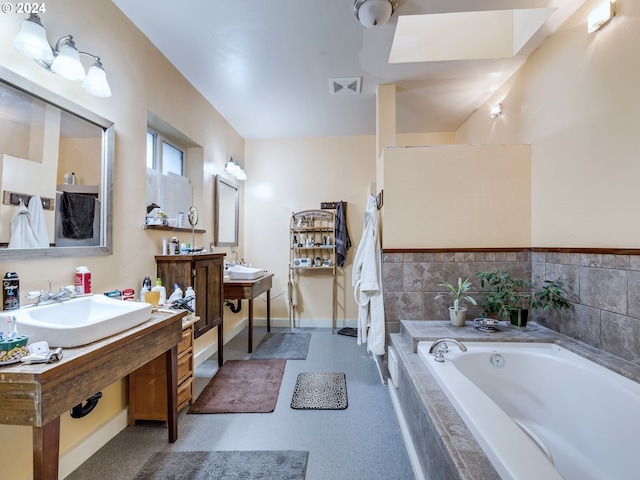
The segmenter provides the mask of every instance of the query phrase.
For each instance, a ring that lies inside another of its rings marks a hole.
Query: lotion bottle
[[[189,299],[188,304],[192,309],[193,311],[192,315],[196,315],[196,305],[195,292],[191,286],[189,286],[186,291],[185,294],[185,299]]]
[[[166,303],[166,288],[163,286],[160,278],[157,278],[156,282],[156,286],[155,286],[150,290],[153,291],[159,291],[160,293],[159,305],[165,305]]]

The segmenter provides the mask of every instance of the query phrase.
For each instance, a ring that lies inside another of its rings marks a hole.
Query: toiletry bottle
[[[185,299],[188,299],[188,304],[191,308],[193,311],[193,315],[197,314],[195,313],[196,308],[196,301],[195,292],[191,286],[189,286],[186,291],[185,294]]]
[[[63,183],[66,184],[70,184],[71,182],[71,177],[70,173],[65,173],[63,177]]]
[[[178,254],[180,246],[177,237],[174,237],[176,236],[172,237],[170,248],[170,254]]]
[[[87,266],[79,266],[76,270],[76,280],[75,284],[76,288],[76,292],[78,295],[82,295],[91,293],[91,273]]]
[[[3,310],[12,310],[20,308],[19,287],[19,278],[17,273],[13,272],[7,272],[4,277],[3,282]]]
[[[161,255],[167,255],[168,251],[168,241],[167,237],[163,237],[162,240],[162,246]]]
[[[74,171],[73,173],[72,171],[70,180],[72,185],[75,185],[76,183],[76,177]]]
[[[149,277],[148,276],[143,279],[142,287],[140,293],[140,300],[141,302],[145,302],[145,294],[151,290],[151,281]]]
[[[170,296],[167,302],[168,305],[170,305],[177,300],[178,300],[182,299],[183,295],[183,291],[181,289],[178,284],[174,284],[174,290],[173,292]]]
[[[155,286],[150,290],[153,291],[159,291],[160,293],[159,305],[165,305],[166,301],[166,288],[163,286],[160,278],[157,278],[156,282],[156,286]]]

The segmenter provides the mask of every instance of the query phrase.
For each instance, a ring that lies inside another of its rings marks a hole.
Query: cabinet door
[[[223,305],[223,282],[222,259],[212,259],[194,260],[194,267],[195,276],[194,281],[194,289],[196,293],[196,315],[200,317],[200,321],[196,322],[194,336],[198,337],[215,326],[220,325],[222,321]]]

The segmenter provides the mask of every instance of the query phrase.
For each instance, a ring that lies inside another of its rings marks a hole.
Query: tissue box
[[[20,362],[21,358],[28,354],[27,348],[28,336],[20,336],[12,339],[0,340],[0,365],[5,365]]]

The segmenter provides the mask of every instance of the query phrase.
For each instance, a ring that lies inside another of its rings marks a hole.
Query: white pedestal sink
[[[27,335],[30,343],[41,341],[47,341],[50,347],[70,348],[92,343],[136,326],[150,319],[152,306],[150,304],[130,301],[125,301],[109,298],[103,295],[93,295],[40,306],[28,306],[11,312],[16,318],[17,328],[20,335]]]

